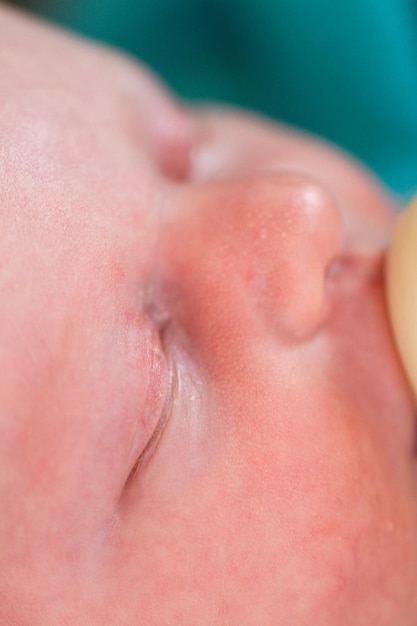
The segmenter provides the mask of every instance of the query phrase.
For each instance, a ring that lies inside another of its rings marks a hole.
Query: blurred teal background
[[[413,0],[68,0],[50,2],[43,0],[38,8],[42,14],[94,38],[122,47],[147,63],[178,93],[186,98],[224,101],[247,107],[314,132],[342,146],[368,164],[388,185],[405,199],[417,190],[417,2]]]

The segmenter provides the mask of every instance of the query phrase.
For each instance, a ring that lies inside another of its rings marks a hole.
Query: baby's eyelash
[[[177,396],[178,384],[178,375],[174,363],[168,363],[169,373],[169,380],[166,398],[160,417],[154,430],[150,438],[134,464],[125,482],[125,489],[127,488],[134,478],[139,470],[143,465],[154,453],[161,438],[166,426],[170,419]]]

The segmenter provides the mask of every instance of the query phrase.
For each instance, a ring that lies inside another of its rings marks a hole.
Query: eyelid
[[[178,373],[172,355],[168,356],[164,346],[165,327],[169,324],[168,320],[160,324],[155,323],[154,316],[146,315],[145,320],[145,326],[142,330],[142,344],[144,335],[146,343],[145,358],[141,358],[142,366],[148,369],[148,379],[145,399],[138,409],[142,414],[136,415],[137,426],[131,437],[131,445],[128,457],[130,470],[124,485],[124,490],[130,484],[140,468],[152,457],[164,431],[165,427],[171,416],[178,391]],[[140,377],[140,370],[136,373]]]
[[[178,374],[174,364],[170,363],[169,368],[168,387],[165,402],[156,426],[142,451],[140,453],[129,474],[125,484],[126,489],[130,483],[134,478],[138,471],[153,454],[162,436],[164,430],[171,416],[177,395],[178,385]]]

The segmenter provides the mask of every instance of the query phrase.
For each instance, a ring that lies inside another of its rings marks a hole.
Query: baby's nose
[[[232,342],[234,337],[244,342],[263,330],[270,330],[287,338],[303,339],[313,333],[322,321],[326,311],[326,275],[333,260],[341,250],[342,242],[341,218],[333,199],[319,184],[302,175],[265,173],[256,176],[197,185],[181,199],[182,205],[168,229],[166,274],[171,291],[177,295],[170,299],[190,332],[205,338],[213,346],[220,341],[218,332],[223,331],[225,343]]]

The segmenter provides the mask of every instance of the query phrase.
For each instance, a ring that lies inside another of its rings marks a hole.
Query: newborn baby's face
[[[393,348],[384,303],[383,260],[393,221],[387,200],[358,168],[327,148],[282,129],[237,114],[211,110],[194,114],[181,110],[139,67],[1,12],[1,141],[0,280],[2,299],[0,334],[0,623],[14,625],[161,625],[414,626],[417,622],[417,510],[414,408]]]

